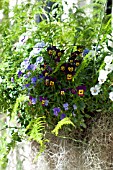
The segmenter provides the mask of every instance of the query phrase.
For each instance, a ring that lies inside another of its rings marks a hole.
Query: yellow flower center
[[[70,60],[70,63],[73,63],[73,60]]]
[[[40,102],[44,105],[45,104],[45,100],[43,100]]]
[[[49,75],[47,74],[49,73],[45,72],[45,76]]]
[[[65,69],[65,67],[63,66],[61,66],[61,70],[64,71]]]
[[[71,72],[74,70],[73,67],[68,67],[68,70]]]
[[[51,55],[53,52],[54,51],[50,50],[47,52]]]
[[[67,80],[71,80],[72,78],[72,74],[67,74]]]
[[[79,90],[78,93],[79,95],[83,95],[84,94],[84,90]]]
[[[48,87],[49,83],[49,79],[46,79],[45,82],[45,83]]]
[[[62,96],[63,95],[66,93],[63,91],[60,92]]]
[[[78,62],[76,62],[76,66],[79,66],[81,64]]]
[[[54,86],[54,81],[50,81],[50,86]]]
[[[61,56],[61,52],[58,52],[58,56],[60,57]]]

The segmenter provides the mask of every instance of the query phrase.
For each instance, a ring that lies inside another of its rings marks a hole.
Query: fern
[[[53,133],[57,136],[59,131],[62,127],[64,125],[72,124],[70,125],[75,126],[71,120],[67,117],[65,118],[58,122],[58,123],[54,129],[52,130],[52,134]]]
[[[37,159],[37,158],[45,149],[45,142],[48,142],[48,140],[44,138],[45,122],[46,124],[45,117],[40,117],[38,118],[37,118],[31,121],[27,127],[26,126],[26,131],[29,137],[29,140],[35,140],[38,144],[39,142],[40,147],[39,149],[39,153],[37,155],[35,159]]]
[[[35,140],[39,143],[41,143],[43,136],[43,131],[45,127],[45,117],[41,117],[37,118],[31,121],[29,125],[28,125],[26,129],[27,129],[28,132],[29,130],[28,135],[30,136],[29,139],[31,139]]]

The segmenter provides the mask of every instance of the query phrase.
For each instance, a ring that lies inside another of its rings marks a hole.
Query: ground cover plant
[[[48,13],[44,8],[48,2],[43,3],[39,2],[32,3],[28,2],[19,6],[18,5],[14,7],[12,16],[6,15],[9,11],[8,4],[7,5],[3,3],[5,7],[4,12],[5,17],[1,23],[0,31],[1,29],[1,55],[0,74],[1,78],[0,91],[1,112],[5,113],[7,112],[6,118],[10,119],[10,125],[5,124],[4,128],[8,128],[11,140],[6,144],[7,152],[4,148],[5,152],[2,159],[2,163],[3,159],[7,160],[7,155],[11,147],[13,147],[15,143],[27,137],[40,143],[41,147],[42,152],[48,140],[44,137],[47,133],[51,133],[58,135],[60,129],[63,129],[67,133],[71,131],[74,127],[74,131],[83,131],[88,128],[88,122],[94,117],[99,117],[100,112],[112,112],[113,108],[113,88],[112,84],[113,70],[113,48],[109,45],[109,41],[112,41],[111,36],[111,20],[105,13],[105,8],[106,2],[102,1],[100,4],[96,2],[91,4],[90,7],[93,8],[92,13],[92,17],[88,16],[84,8],[78,8],[74,6],[70,10],[67,18],[61,18],[64,12],[61,0],[56,2],[53,1],[53,5]],[[43,21],[36,23],[36,18],[40,16]]]

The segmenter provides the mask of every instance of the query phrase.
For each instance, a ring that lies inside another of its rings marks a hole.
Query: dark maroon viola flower
[[[57,57],[61,57],[64,53],[64,50],[57,49],[56,51],[56,55]]]
[[[64,88],[60,90],[60,94],[63,95],[65,95],[66,89]]]
[[[78,95],[80,96],[84,96],[84,92],[86,91],[86,86],[85,85],[81,85],[81,86],[76,87]]]
[[[72,88],[70,88],[70,92],[73,94],[76,94],[76,90]]]
[[[77,52],[78,50],[81,54],[82,53],[85,47],[80,45],[77,46]]]
[[[55,60],[55,61],[57,65],[59,61],[60,63],[60,57],[56,57]]]
[[[43,70],[45,71],[42,71],[43,76],[46,76],[44,77],[48,76],[49,73],[48,70]]]
[[[68,65],[68,63],[65,63],[61,65],[60,68],[61,71],[65,72]]]
[[[73,64],[69,64],[71,63],[68,64],[66,69],[69,74],[69,72],[73,73],[75,70],[75,65]]]
[[[44,82],[46,86],[49,86],[50,82],[50,78],[51,77],[47,76],[44,78]]]
[[[56,78],[50,77],[49,85],[52,86],[54,86],[56,81]]]
[[[80,52],[78,51],[73,52],[71,53],[71,57],[76,58],[78,55],[79,57]]]
[[[53,56],[54,55],[55,57],[56,53],[56,49],[57,51],[56,46],[51,46],[53,47],[49,47],[48,46],[47,51],[49,55],[49,56]]]
[[[75,63],[75,58],[73,57],[69,57],[68,62],[72,64]]]
[[[83,61],[79,60],[75,60],[75,66],[78,67],[81,63]]]

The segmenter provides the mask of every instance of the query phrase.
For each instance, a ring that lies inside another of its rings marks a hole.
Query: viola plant
[[[85,55],[88,54],[89,50],[86,51],[83,46],[78,46],[76,47],[76,51],[70,53],[70,54],[67,58],[66,54],[66,50],[60,49],[55,46],[52,46],[46,47],[46,44],[44,42],[40,42],[36,44],[35,45],[35,51],[37,51],[38,52],[33,54],[34,47],[33,49],[30,53],[29,57],[24,59],[20,65],[20,68],[19,68],[17,73],[18,79],[22,81],[22,89],[24,94],[29,97],[29,99],[28,103],[24,103],[25,107],[29,108],[29,113],[30,113],[32,109],[32,114],[36,114],[38,116],[45,116],[48,123],[55,124],[59,121],[66,117],[69,117],[72,121],[76,122],[75,115],[77,111],[77,104],[76,100],[79,100],[84,97],[87,89],[85,84],[82,84],[82,82],[79,84],[73,80],[77,70],[80,66]],[[84,125],[84,122],[81,118],[80,125],[77,126]]]

